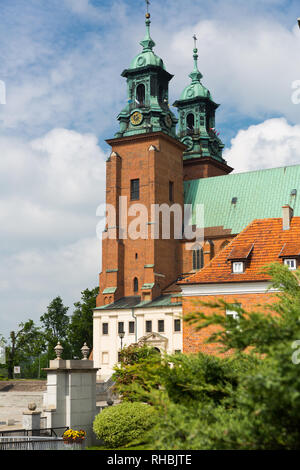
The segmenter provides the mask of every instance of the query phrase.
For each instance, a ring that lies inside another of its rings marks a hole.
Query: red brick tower
[[[128,90],[128,103],[119,115],[120,129],[114,138],[107,141],[112,146],[112,152],[107,162],[106,171],[106,203],[115,208],[116,217],[107,220],[102,249],[102,272],[100,276],[100,291],[97,301],[97,306],[110,304],[124,297],[140,296],[142,300],[151,300],[159,296],[162,290],[176,280],[181,272],[180,242],[171,222],[170,236],[163,235],[160,230],[156,232],[160,225],[153,215],[153,206],[165,204],[167,208],[174,204],[182,210],[183,206],[183,153],[185,147],[176,136],[176,118],[168,107],[168,84],[172,77],[166,70],[162,60],[153,53],[154,43],[150,36],[150,15],[146,14],[146,35],[141,43],[143,50],[132,62],[129,68],[121,74],[127,78]],[[174,218],[171,213],[172,223]]]

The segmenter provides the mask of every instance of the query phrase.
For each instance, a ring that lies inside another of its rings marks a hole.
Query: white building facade
[[[177,302],[176,303],[158,302],[143,302],[137,305],[117,307],[117,302],[112,306],[104,306],[95,309],[93,325],[94,331],[93,358],[95,366],[100,369],[97,378],[98,381],[107,381],[113,373],[114,366],[119,363],[121,349],[132,344],[146,344],[157,349],[162,353],[172,354],[182,352],[183,345],[182,324],[182,308],[181,303]]]

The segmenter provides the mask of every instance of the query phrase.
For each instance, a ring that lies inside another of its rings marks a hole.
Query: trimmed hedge
[[[134,402],[123,402],[123,403],[105,408],[103,411],[96,416],[93,425],[93,429],[98,439],[104,440],[105,445],[114,448],[121,447],[137,439],[142,438],[145,433],[150,430],[152,426],[156,424],[157,420],[157,412],[153,407],[144,403]]]

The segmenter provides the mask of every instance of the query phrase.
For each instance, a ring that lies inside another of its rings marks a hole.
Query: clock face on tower
[[[130,118],[131,124],[135,126],[140,125],[143,120],[143,116],[141,112],[137,111],[135,111],[131,116]]]

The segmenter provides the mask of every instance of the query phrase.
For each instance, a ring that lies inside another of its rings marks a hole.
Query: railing
[[[66,444],[64,443],[63,438],[36,437],[28,436],[16,436],[12,437],[0,437],[0,450],[63,450],[66,448]],[[76,450],[81,449],[81,444],[80,447],[76,447]]]
[[[52,428],[41,430],[49,432],[49,435],[43,436],[35,434],[41,431],[39,430],[26,430],[2,431],[0,434],[0,451],[3,450],[83,450],[85,447],[85,441],[79,442],[66,443],[62,437],[57,436],[56,432],[63,430],[62,435],[65,430],[70,429],[67,427],[62,428]],[[13,433],[19,433],[16,435]],[[29,433],[33,433],[30,436]],[[7,434],[4,437],[3,434]]]
[[[58,427],[54,428],[45,428],[30,430],[22,429],[12,430],[0,431],[0,439],[5,437],[35,437],[35,438],[40,436],[47,437],[54,437],[61,438],[65,431],[66,431],[70,428],[68,427]]]

